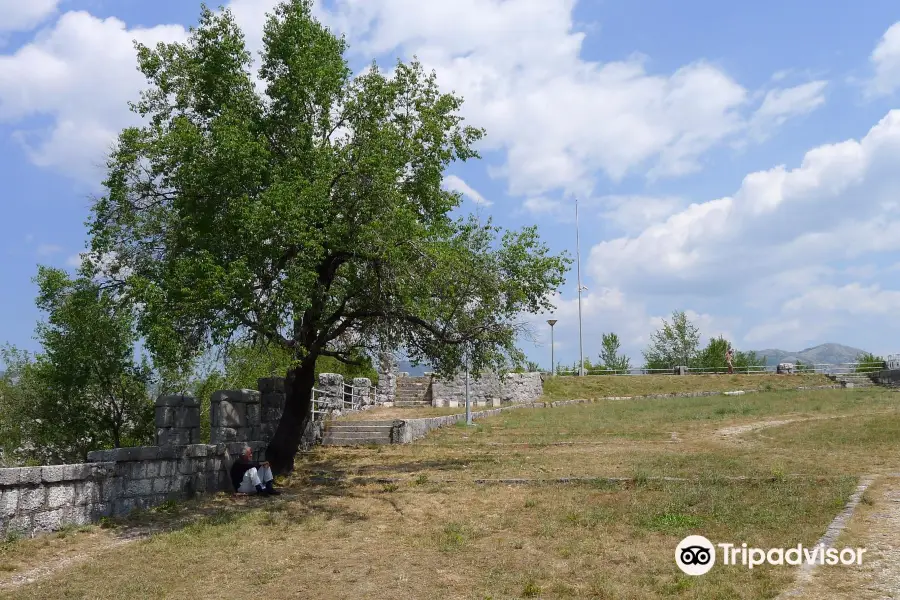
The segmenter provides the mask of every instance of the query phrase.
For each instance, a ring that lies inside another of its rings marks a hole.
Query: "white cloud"
[[[769,137],[776,128],[784,124],[788,119],[809,113],[825,103],[824,92],[828,82],[820,80],[810,82],[790,88],[770,90],[766,95],[761,105],[752,116],[749,126],[752,136],[759,140],[763,140]]]
[[[900,22],[897,22],[887,29],[869,58],[874,70],[874,75],[869,83],[867,92],[871,95],[883,95],[890,94],[900,88]]]
[[[599,204],[604,207],[601,213],[602,218],[609,220],[622,231],[629,233],[642,230],[653,223],[661,221],[675,212],[683,203],[680,199],[673,197],[636,196],[606,196],[598,199]]]
[[[900,111],[891,111],[859,141],[853,140],[821,146],[807,152],[800,166],[790,170],[782,166],[748,175],[735,195],[692,205],[632,237],[622,237],[597,244],[591,249],[589,271],[597,278],[631,292],[640,289],[665,293],[719,294],[753,287],[771,273],[900,249],[900,214],[890,207],[900,183],[896,157],[900,155]]]
[[[468,0],[424,2],[409,0],[336,0],[334,13],[315,7],[325,21],[349,37],[352,49],[368,60],[374,55],[417,54],[427,67],[436,68],[442,85],[466,97],[465,112],[473,124],[487,127],[486,148],[506,151],[496,174],[507,177],[512,194],[539,196],[556,189],[588,196],[601,172],[617,179],[645,167],[653,177],[679,175],[700,169],[703,155],[714,146],[747,130],[750,102],[746,90],[719,68],[699,60],[669,73],[651,74],[640,55],[602,64],[580,58],[584,34],[575,30],[573,19],[574,0]],[[51,117],[51,127],[18,133],[35,163],[61,169],[93,182],[117,131],[134,120],[125,103],[136,98],[144,82],[136,69],[132,38],[148,44],[185,38],[182,25],[129,29],[118,19],[98,19],[82,11],[63,14],[55,26],[12,55],[0,57],[0,120],[16,123],[30,116]],[[248,46],[255,54],[261,47],[261,31],[266,12],[273,10],[277,0],[232,0],[229,5],[247,35]]]
[[[859,283],[852,283],[840,287],[832,285],[814,288],[787,302],[784,306],[785,312],[803,312],[812,311],[818,313],[835,313],[840,312],[852,315],[893,315],[900,314],[900,291],[884,290],[877,284],[864,286]]]
[[[560,200],[552,199],[544,197],[532,197],[527,199],[523,203],[523,208],[528,212],[534,215],[558,215],[562,214],[564,206]]]
[[[484,206],[489,206],[494,203],[487,200],[478,192],[471,187],[462,179],[455,175],[448,175],[443,179],[444,187],[448,190],[459,193],[468,198],[476,204]]]
[[[15,123],[33,116],[50,116],[51,125],[37,129],[19,129],[15,135],[25,146],[34,163],[58,169],[95,185],[99,180],[98,168],[103,166],[107,153],[120,129],[136,121],[126,102],[136,100],[144,84],[143,76],[136,70],[136,58],[132,39],[151,46],[160,41],[177,41],[185,38],[185,29],[179,25],[127,29],[123,22],[115,18],[99,19],[85,12],[67,12],[52,27],[40,33],[32,42],[20,48],[12,55],[0,56],[0,121]]]
[[[39,244],[36,250],[36,253],[39,258],[47,258],[62,251],[62,249],[60,246],[52,244]]]
[[[56,12],[60,0],[0,0],[0,33],[31,30]]]

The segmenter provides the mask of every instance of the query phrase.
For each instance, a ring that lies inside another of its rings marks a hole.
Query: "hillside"
[[[757,356],[766,356],[766,365],[773,366],[781,362],[795,362],[800,361],[807,364],[836,364],[854,362],[859,354],[865,351],[860,349],[833,343],[828,343],[798,351],[787,351],[775,349],[756,350]]]

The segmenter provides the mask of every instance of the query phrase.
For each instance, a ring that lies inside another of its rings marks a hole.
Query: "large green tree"
[[[389,75],[374,65],[354,78],[345,58],[346,43],[311,16],[311,0],[289,0],[279,5],[266,21],[258,79],[254,79],[243,37],[229,12],[213,13],[205,8],[187,43],[138,47],[139,67],[149,86],[133,107],[145,124],[123,130],[109,161],[105,195],[96,201],[91,218],[92,249],[105,260],[109,285],[121,286],[142,303],[141,328],[156,359],[177,365],[205,346],[248,335],[290,352],[289,401],[266,455],[277,472],[289,471],[310,413],[310,394],[320,356],[350,363],[361,352],[401,346],[409,356],[448,374],[458,371],[467,352],[473,372],[512,363],[522,358],[514,343],[522,327],[520,313],[550,310],[549,295],[563,283],[568,257],[552,255],[532,228],[503,232],[491,223],[453,217],[462,197],[441,188],[444,172],[451,163],[478,157],[473,147],[484,131],[462,125],[460,97],[439,90],[434,74],[425,73],[418,63],[399,63]]]
[[[153,372],[146,358],[136,358],[135,348],[138,338],[133,307],[130,301],[100,288],[98,284],[85,277],[71,278],[62,270],[40,266],[36,279],[39,289],[37,304],[48,316],[37,326],[36,337],[43,349],[34,355],[12,348],[5,348],[0,354],[7,370],[0,382],[0,437],[4,446],[20,453],[22,458],[50,462],[84,461],[89,450],[153,443],[153,404],[148,391]]]

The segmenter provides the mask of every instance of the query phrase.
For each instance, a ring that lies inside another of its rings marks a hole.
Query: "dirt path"
[[[886,476],[880,478],[869,490],[866,501],[860,505],[841,536],[829,545],[838,548],[850,547],[867,549],[861,566],[821,566],[800,575],[793,589],[787,591],[778,598],[787,599],[820,599],[827,600],[851,597],[855,599],[882,600],[900,598],[900,480],[895,476]]]
[[[16,573],[6,580],[0,579],[0,591],[7,591],[18,588],[44,578],[48,577],[75,565],[94,559],[100,554],[144,538],[143,535],[123,538],[113,538],[65,556],[48,557],[39,566],[31,568],[25,571]]]

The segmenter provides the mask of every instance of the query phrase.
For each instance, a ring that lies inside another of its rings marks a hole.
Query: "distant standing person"
[[[734,374],[733,365],[733,361],[734,353],[733,348],[729,347],[725,355],[725,359],[728,366],[728,374]]]

